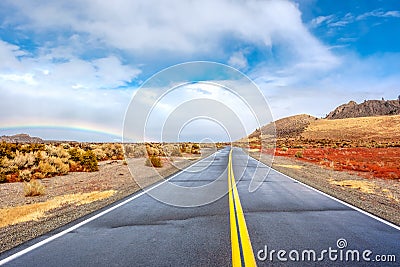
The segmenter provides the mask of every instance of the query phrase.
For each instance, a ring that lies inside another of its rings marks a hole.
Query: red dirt
[[[276,148],[275,155],[279,156],[294,157],[299,160],[305,161],[321,165],[335,170],[356,172],[364,177],[371,178],[400,179],[400,148],[365,148],[362,147],[358,148],[303,148],[305,149],[289,148],[286,152],[280,148]],[[263,150],[263,152],[267,153],[271,151]]]

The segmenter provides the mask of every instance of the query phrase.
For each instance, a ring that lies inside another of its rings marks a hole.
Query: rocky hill
[[[259,138],[262,132],[263,138],[269,136],[273,136],[276,134],[276,138],[294,138],[299,136],[311,122],[317,120],[317,118],[306,114],[299,114],[301,115],[296,115],[280,119],[272,123],[270,123],[258,129],[248,136],[249,139],[255,138]]]
[[[375,116],[396,115],[400,115],[400,99],[398,100],[369,100],[362,103],[358,104],[354,101],[350,101],[349,103],[341,105],[327,115],[325,119],[342,119],[346,118],[367,117]]]
[[[44,140],[38,137],[32,137],[27,134],[15,134],[17,135],[7,136],[4,135],[0,137],[0,142],[17,143],[44,143]]]

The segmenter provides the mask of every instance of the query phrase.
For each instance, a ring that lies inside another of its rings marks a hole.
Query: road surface
[[[257,168],[269,168],[249,157],[238,148],[225,148],[171,178],[168,182],[187,187],[194,187],[204,185],[214,181],[218,192],[228,192],[212,203],[198,207],[185,208],[168,205],[156,200],[144,192],[139,192],[122,202],[91,217],[77,225],[69,225],[64,228],[32,241],[0,255],[0,264],[7,266],[251,266],[280,266],[284,265],[303,266],[311,265],[332,266],[359,265],[398,266],[400,259],[400,230],[374,218],[302,184],[278,172],[272,170],[259,188],[250,194],[248,188]],[[174,198],[190,198],[190,195],[177,194],[167,183],[160,183],[152,189]],[[200,194],[208,194],[206,189]],[[196,199],[203,196],[191,196]],[[384,264],[376,260],[385,260]]]

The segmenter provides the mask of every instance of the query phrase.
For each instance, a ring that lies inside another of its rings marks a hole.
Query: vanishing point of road
[[[151,197],[146,191],[157,190],[168,196],[177,198],[198,196],[183,196],[175,192],[164,182],[136,193],[129,197],[81,220],[26,243],[0,255],[0,265],[9,266],[257,266],[350,266],[398,266],[400,259],[400,231],[398,227],[385,222],[296,181],[272,169],[265,180],[258,177],[262,184],[255,192],[249,192],[249,184],[258,174],[257,169],[268,167],[249,157],[241,149],[228,147],[196,163],[187,169],[172,176],[168,181],[177,185],[188,187],[197,187],[214,182],[217,190],[228,192],[209,204],[191,208],[177,207],[163,203]],[[225,179],[216,180],[217,176]]]

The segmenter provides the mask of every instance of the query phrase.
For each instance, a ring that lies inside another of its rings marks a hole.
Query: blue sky
[[[123,118],[132,96],[140,85],[154,74],[166,67],[183,62],[199,60],[214,61],[235,67],[254,80],[267,99],[275,119],[301,113],[322,117],[338,105],[353,100],[360,102],[366,99],[395,99],[400,93],[400,4],[397,0],[343,1],[315,0],[227,1],[176,1],[129,1],[125,0],[107,1],[65,1],[5,0],[0,2],[0,135],[25,132],[51,139],[69,139],[90,141],[90,133],[96,132],[95,140],[115,140],[122,132]]]

